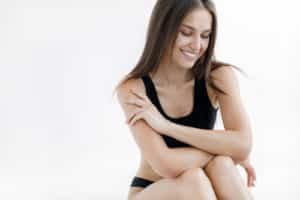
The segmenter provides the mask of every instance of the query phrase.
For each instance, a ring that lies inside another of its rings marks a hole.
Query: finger
[[[127,118],[129,119],[126,120],[126,122],[128,125],[132,119],[135,115],[135,113],[134,113],[130,115],[131,116]]]
[[[126,121],[127,124],[130,124],[131,121],[135,115],[136,114],[132,114]]]
[[[253,181],[252,172],[248,167],[247,171],[248,179],[248,187],[251,187]]]
[[[131,93],[132,93],[137,97],[144,100],[144,96],[143,96],[137,92],[131,89],[130,88]]]
[[[131,121],[130,121],[129,125],[132,126],[134,125],[136,121],[140,119],[140,116],[139,115],[135,115]]]
[[[130,122],[134,116],[143,110],[142,108],[136,108],[128,117],[126,121],[126,123],[130,123]]]
[[[249,169],[247,169],[248,179],[248,187],[251,187],[252,183],[252,171]]]
[[[254,177],[250,176],[250,180],[249,187],[252,187],[253,185],[253,178]]]
[[[142,118],[142,114],[143,112],[142,111],[140,112],[133,117],[129,124],[130,126],[134,125],[134,123],[138,120]]]
[[[141,94],[138,92],[131,89],[129,90],[136,96],[141,99],[145,100],[146,102],[150,102],[150,101],[146,95],[145,94]]]
[[[256,174],[254,168],[250,168],[249,170],[249,174],[250,172],[254,182],[255,179],[256,181]]]
[[[255,186],[256,176],[255,171],[253,171],[253,186]]]
[[[249,174],[247,177],[247,186],[250,187],[251,185],[251,178]]]
[[[254,169],[253,168],[253,172],[254,180],[256,180],[256,173]]]
[[[254,180],[252,175],[251,180],[251,187],[255,186],[254,185]]]
[[[144,106],[146,104],[144,100],[138,99],[133,99],[135,100],[129,100],[124,102],[127,104],[134,105],[140,107]]]

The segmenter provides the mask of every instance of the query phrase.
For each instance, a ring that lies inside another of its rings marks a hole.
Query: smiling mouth
[[[180,49],[181,53],[186,57],[189,59],[195,60],[194,59],[198,58],[198,54],[196,53],[192,53],[188,51]]]

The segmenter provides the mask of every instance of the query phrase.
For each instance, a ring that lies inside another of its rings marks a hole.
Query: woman
[[[128,200],[148,200],[159,199],[163,200],[198,199],[229,199],[234,200],[251,199],[249,192],[236,167],[238,163],[245,168],[248,175],[248,186],[253,186],[255,178],[255,172],[248,160],[252,142],[252,135],[249,120],[240,98],[238,83],[231,65],[216,61],[214,57],[214,49],[216,37],[217,21],[215,7],[211,0],[158,0],[152,13],[143,54],[135,68],[121,81],[117,88],[118,100],[125,114],[128,124],[141,153],[141,161],[139,169],[132,181],[128,196]],[[212,130],[216,119],[216,113],[220,108],[225,130]]]

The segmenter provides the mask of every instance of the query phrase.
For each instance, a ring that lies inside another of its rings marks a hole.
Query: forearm
[[[195,168],[199,167],[202,168],[215,156],[211,154],[193,147],[183,147],[181,148],[169,148],[167,152],[166,153],[166,157],[164,157],[168,160],[165,162],[169,164],[169,168],[172,172],[173,176],[175,177],[179,175],[188,169]]]
[[[238,160],[242,160],[246,158],[250,151],[251,147],[251,134],[228,130],[213,130],[201,129],[187,126],[179,125],[171,122],[164,134],[191,145],[196,148],[203,150],[212,154],[220,154],[232,157],[234,159]]]

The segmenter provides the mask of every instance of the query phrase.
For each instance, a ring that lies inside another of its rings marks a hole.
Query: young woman
[[[215,6],[211,0],[158,0],[154,8],[150,22],[144,51],[137,65],[119,84],[116,89],[119,102],[125,114],[130,130],[141,153],[141,162],[136,176],[133,178],[127,200],[151,200],[155,199],[166,200],[220,199],[243,200],[251,199],[250,194],[235,165],[240,164],[246,169],[249,187],[254,185],[255,175],[254,169],[249,162],[249,155],[252,144],[252,135],[249,120],[240,98],[238,82],[231,65],[216,61],[214,54],[214,50],[217,28],[217,22]],[[213,130],[217,112],[220,109],[225,130]]]

